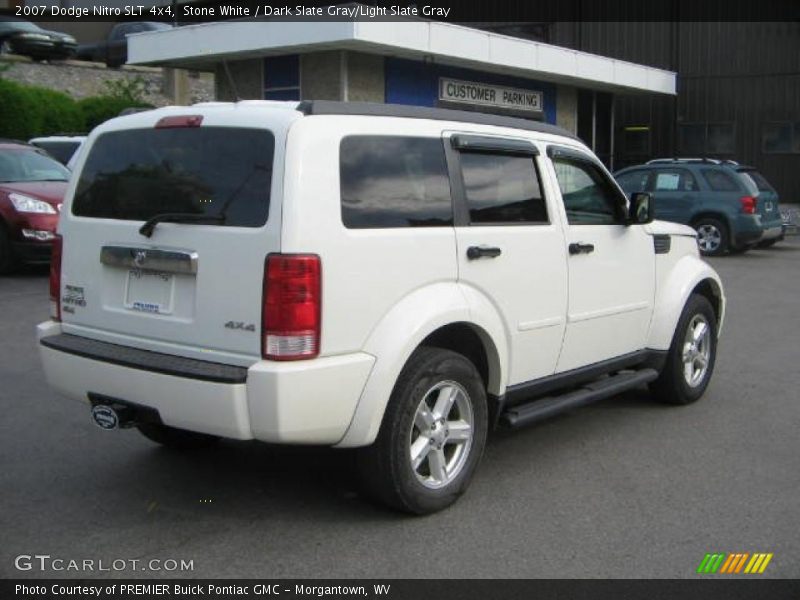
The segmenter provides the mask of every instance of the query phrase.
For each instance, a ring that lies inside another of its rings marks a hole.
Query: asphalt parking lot
[[[726,284],[729,308],[714,377],[707,395],[694,406],[680,408],[657,405],[643,391],[631,393],[525,430],[495,434],[469,493],[450,510],[426,518],[409,518],[366,503],[357,494],[348,453],[317,449],[272,447],[256,443],[226,442],[213,450],[189,455],[162,450],[133,431],[105,432],[92,424],[87,407],[58,398],[42,380],[33,327],[48,315],[47,270],[28,270],[0,281],[0,577],[158,576],[283,578],[296,577],[460,578],[475,577],[692,577],[706,552],[767,552],[775,554],[763,577],[800,577],[800,434],[800,378],[798,340],[800,333],[800,241],[796,237],[771,249],[712,260]],[[193,560],[194,571],[166,573],[128,569],[119,572],[17,571],[14,557],[37,554],[68,560]]]

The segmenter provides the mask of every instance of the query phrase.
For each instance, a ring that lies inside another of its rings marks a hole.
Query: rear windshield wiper
[[[147,238],[151,237],[156,225],[161,222],[182,223],[212,223],[221,224],[225,222],[225,217],[222,215],[203,215],[192,213],[165,213],[155,215],[146,221],[140,228],[139,233]]]

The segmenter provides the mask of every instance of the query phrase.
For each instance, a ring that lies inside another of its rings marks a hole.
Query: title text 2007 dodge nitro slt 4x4
[[[488,430],[497,423],[517,427],[646,383],[664,401],[680,404],[692,403],[704,393],[712,373],[725,302],[719,276],[698,256],[694,230],[678,224],[653,222],[647,193],[627,198],[591,152],[569,132],[547,125],[504,117],[434,109],[351,103],[242,101],[160,109],[111,120],[92,132],[65,199],[51,276],[52,319],[37,328],[47,381],[66,395],[90,404],[96,422],[105,428],[132,426],[160,444],[189,447],[211,443],[220,437],[357,448],[365,490],[391,506],[417,513],[435,512],[453,502],[467,487],[483,452]]]

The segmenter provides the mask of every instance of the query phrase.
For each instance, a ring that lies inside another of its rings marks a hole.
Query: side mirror
[[[632,194],[629,207],[628,224],[644,224],[651,223],[654,219],[652,203],[650,193],[638,192]]]

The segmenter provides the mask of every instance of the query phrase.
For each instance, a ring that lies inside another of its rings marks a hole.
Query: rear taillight
[[[50,266],[49,292],[50,300],[50,313],[52,320],[61,321],[61,304],[60,299],[61,271],[63,240],[60,235],[56,235],[52,242],[52,250]]]
[[[744,214],[756,214],[757,201],[755,197],[749,196],[745,196],[740,198],[741,210]]]
[[[262,324],[262,358],[273,360],[296,360],[316,357],[319,353],[321,322],[321,262],[319,256],[306,254],[270,254],[265,263]]]

